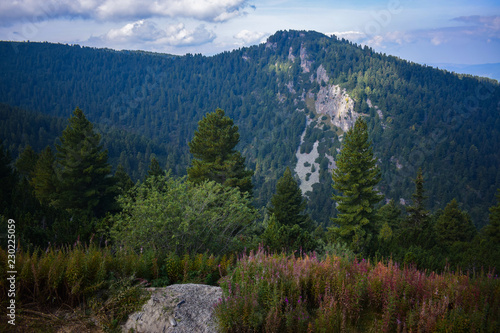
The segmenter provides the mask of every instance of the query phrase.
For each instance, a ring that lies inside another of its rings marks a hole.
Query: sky
[[[314,30],[328,35],[333,34],[362,45],[367,45],[378,51],[422,64],[435,65],[453,64],[470,65],[500,63],[500,0],[371,0],[315,0],[307,1],[285,0],[42,0],[0,0],[0,40],[31,41],[44,41],[115,49],[142,50],[182,55],[188,53],[214,54],[261,43],[278,30]]]

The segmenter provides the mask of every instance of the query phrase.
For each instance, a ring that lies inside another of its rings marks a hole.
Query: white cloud
[[[183,17],[212,22],[222,22],[246,13],[244,9],[248,7],[248,0],[106,0],[102,1],[94,0],[20,0],[16,1],[0,1],[0,21],[5,25],[21,20],[28,21],[42,21],[64,17],[78,17],[103,20],[140,19],[155,17]]]
[[[121,28],[117,29],[113,29],[108,32],[103,38],[107,40],[119,43],[130,42],[150,41],[154,41],[164,36],[165,32],[158,29],[156,25],[152,22],[143,20],[140,20],[135,22],[127,24]]]
[[[265,34],[267,33],[250,31],[245,29],[234,35],[234,38],[240,40],[245,44],[259,43],[263,41],[262,39],[268,34]]]
[[[365,40],[367,37],[365,33],[358,31],[344,31],[342,32],[337,32],[327,33],[325,34],[330,36],[334,35],[340,39],[344,38],[350,41],[357,42],[363,40]]]
[[[200,25],[192,29],[186,28],[184,24],[180,23],[175,25],[169,25],[163,29],[159,28],[157,24],[148,20],[141,20],[124,25],[120,28],[112,29],[105,34],[98,37],[94,37],[88,40],[97,45],[110,45],[126,47],[133,44],[136,48],[141,47],[146,49],[150,46],[172,46],[176,47],[187,46],[194,46],[201,45],[212,42],[216,36],[212,31],[207,30],[204,25]]]
[[[181,22],[180,24],[167,27],[165,37],[161,39],[157,40],[157,43],[163,43],[174,46],[189,46],[200,45],[212,42],[216,37],[214,33],[206,29],[205,25],[200,25],[193,30],[187,29]]]
[[[334,32],[327,35],[335,35],[338,39],[344,38],[350,41],[358,43],[362,45],[367,45],[371,47],[380,48],[384,48],[388,44],[395,44],[402,45],[406,43],[412,42],[413,38],[410,34],[400,31],[394,31],[376,35],[370,36],[363,32],[357,31],[346,31],[342,32]]]

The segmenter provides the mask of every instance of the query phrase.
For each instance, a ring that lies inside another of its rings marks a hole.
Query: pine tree
[[[108,155],[100,143],[102,137],[94,131],[93,125],[79,108],[76,108],[66,128],[59,139],[61,144],[56,144],[59,182],[55,205],[69,211],[76,211],[87,214],[100,215],[106,211],[106,206],[111,202],[114,195],[113,180],[111,176],[111,166],[107,163]]]
[[[0,190],[0,214],[4,213],[5,210],[11,208],[12,204],[12,194],[15,186],[17,182],[17,176],[11,165],[12,160],[10,154],[8,150],[4,149],[2,142],[0,142],[0,181],[1,185]]]
[[[495,244],[500,244],[500,189],[498,189],[496,197],[497,199],[497,205],[490,207],[489,223],[484,228],[482,232],[485,235],[486,239],[491,241]]]
[[[200,183],[206,180],[211,180],[224,185],[232,187],[238,187],[241,192],[251,192],[252,188],[251,178],[253,174],[252,171],[245,169],[245,159],[235,148],[239,141],[238,127],[234,125],[233,120],[225,115],[224,110],[218,109],[215,112],[207,114],[202,120],[198,122],[198,128],[191,142],[188,143],[190,151],[194,158],[191,166],[188,170],[188,179],[195,183]]]
[[[457,201],[454,199],[448,203],[440,217],[437,219],[435,227],[437,240],[448,247],[455,242],[466,242],[471,241],[475,234],[476,230],[468,214],[460,209]]]
[[[379,209],[379,217],[380,221],[379,239],[386,241],[390,240],[393,236],[393,235],[397,234],[401,227],[401,210],[396,205],[393,199],[392,199]]]
[[[302,196],[302,191],[293,177],[290,169],[287,167],[282,177],[278,180],[275,194],[271,199],[271,204],[268,210],[269,217],[270,216],[274,215],[280,224],[289,226],[298,225],[303,228],[306,227],[309,220],[307,215],[303,213],[306,207],[306,202]]]
[[[158,161],[154,155],[151,159],[149,167],[146,178],[153,176],[164,176],[165,174],[165,172],[161,167]]]
[[[16,161],[15,166],[20,175],[26,179],[30,179],[34,170],[36,163],[38,159],[38,154],[34,151],[30,145],[27,145],[21,153]]]
[[[382,198],[375,189],[381,178],[380,171],[376,163],[368,136],[367,124],[361,117],[356,120],[354,125],[345,135],[342,149],[337,161],[337,167],[332,174],[334,193],[333,198],[337,205],[338,217],[331,220],[337,225],[329,229],[330,238],[339,238],[348,242],[353,250],[360,252],[369,249],[372,238],[376,231],[377,221],[377,214],[375,206]]]
[[[132,180],[121,164],[119,164],[115,172],[114,176],[116,183],[116,187],[118,191],[119,194],[124,194],[130,189],[134,186],[134,184]]]
[[[33,187],[36,198],[43,204],[51,204],[55,198],[57,189],[56,187],[57,179],[54,167],[55,165],[55,156],[51,148],[48,145],[40,154],[35,165],[30,183]]]
[[[415,193],[412,195],[413,199],[413,205],[406,208],[408,214],[406,225],[407,223],[407,229],[411,231],[416,232],[420,231],[425,228],[428,221],[429,216],[429,212],[425,208],[425,201],[427,197],[424,194],[424,181],[421,167],[419,169],[416,178],[414,181],[415,185]]]

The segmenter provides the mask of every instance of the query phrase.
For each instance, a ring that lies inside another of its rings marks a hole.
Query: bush
[[[149,177],[144,184],[137,185],[125,196],[118,200],[124,210],[111,219],[114,224],[111,234],[116,243],[129,247],[137,251],[141,248],[154,248],[165,252],[174,252],[180,255],[187,253],[203,253],[207,251],[214,254],[220,254],[243,250],[246,232],[257,216],[255,209],[251,207],[249,198],[247,194],[241,194],[237,188],[226,187],[212,181],[196,185],[186,182],[182,179],[173,179],[168,176],[162,177]]]

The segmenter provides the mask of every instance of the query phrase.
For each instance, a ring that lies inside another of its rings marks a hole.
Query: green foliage
[[[150,163],[148,172],[147,173],[147,177],[155,176],[157,177],[165,175],[165,172],[161,167],[157,159],[153,156]]]
[[[371,240],[376,231],[377,221],[377,214],[375,206],[383,197],[377,193],[375,186],[380,182],[380,170],[376,165],[376,160],[373,155],[371,144],[369,140],[366,122],[362,118],[358,118],[354,126],[345,134],[342,149],[337,161],[337,168],[332,171],[333,187],[336,191],[333,197],[337,204],[338,216],[331,220],[337,225],[329,229],[332,238],[338,237],[343,240],[348,242],[355,251],[361,252],[369,249]]]
[[[412,235],[422,231],[428,221],[429,216],[429,212],[425,208],[425,201],[427,197],[424,194],[424,182],[423,178],[422,169],[419,169],[415,180],[415,193],[412,195],[413,199],[413,205],[406,207],[407,215],[405,228],[406,226],[407,231],[410,231]]]
[[[209,180],[228,186],[239,188],[242,193],[247,192],[251,193],[252,189],[251,177],[253,172],[245,169],[245,159],[235,148],[239,141],[238,126],[235,126],[232,119],[226,116],[222,109],[217,109],[215,112],[207,114],[198,124],[198,128],[189,144],[190,153],[193,154],[192,166],[188,170],[188,179],[197,184]]]
[[[317,243],[313,238],[310,232],[312,231],[312,221],[308,214],[304,213],[306,206],[306,202],[298,185],[292,175],[291,170],[287,167],[283,175],[278,181],[276,187],[276,193],[271,199],[270,205],[267,210],[269,218],[267,222],[265,230],[261,237],[265,245],[271,250],[276,252],[286,250],[293,252],[301,249],[305,251],[309,251],[313,250],[317,247]]]
[[[497,205],[490,207],[489,223],[484,229],[483,233],[487,240],[488,240],[495,244],[500,244],[500,188],[497,191]]]
[[[379,332],[423,331],[427,332],[446,331],[450,326],[457,330],[461,327],[467,331],[495,331],[499,323],[497,314],[500,310],[500,281],[489,274],[481,274],[474,277],[449,271],[439,274],[422,272],[410,267],[401,267],[393,262],[372,264],[366,260],[347,260],[341,257],[330,255],[321,260],[314,256],[269,255],[260,250],[240,258],[233,272],[220,281],[224,296],[214,309],[220,331],[225,332]]]
[[[241,194],[238,189],[221,185],[212,181],[208,181],[195,185],[182,179],[174,179],[167,175],[163,177],[148,177],[143,184],[136,185],[126,194],[118,199],[123,211],[112,218],[113,226],[111,232],[113,238],[117,243],[126,245],[137,250],[142,247],[147,248],[153,248],[179,253],[200,253],[208,251],[215,254],[233,251],[244,246],[247,229],[257,217],[255,210],[250,207],[248,194]]]
[[[126,172],[121,164],[119,164],[116,170],[114,175],[115,181],[115,185],[119,194],[125,194],[128,190],[134,186],[134,184],[130,177]]]
[[[93,323],[90,327],[97,325],[105,331],[116,330],[129,314],[137,310],[147,299],[144,287],[150,283],[161,288],[171,283],[207,283],[215,285],[218,279],[227,274],[235,263],[235,255],[216,256],[207,253],[178,256],[173,253],[162,255],[159,251],[147,250],[136,252],[123,248],[97,247],[94,243],[84,246],[78,242],[74,246],[61,248],[49,247],[44,251],[29,252],[19,249],[16,254],[16,268],[18,275],[16,290],[16,324],[28,331],[37,324],[44,328],[39,331],[52,331],[69,322],[90,322],[89,313]],[[0,292],[6,296],[9,288],[6,270],[0,270]],[[72,309],[70,318],[58,321],[56,315],[41,313],[37,311],[53,311],[59,316],[62,308]],[[0,247],[0,266],[7,267],[7,251]],[[5,307],[7,298],[1,298],[0,304]],[[0,330],[4,331],[6,322],[1,322]],[[41,314],[36,320],[30,314]],[[173,276],[172,267],[177,267]]]
[[[106,206],[114,195],[113,181],[110,174],[112,168],[107,162],[107,151],[103,151],[100,144],[101,136],[94,131],[93,126],[87,119],[80,109],[76,108],[60,138],[60,144],[56,144],[59,181],[57,185],[57,194],[54,202],[55,206],[65,209],[95,215],[102,215],[106,210]]]
[[[9,151],[16,158],[28,143],[38,152],[48,145],[52,145],[56,136],[63,130],[68,106],[81,106],[100,131],[107,134],[102,143],[109,152],[109,161],[114,167],[121,163],[134,181],[145,177],[152,154],[175,175],[184,175],[190,162],[187,142],[192,138],[198,122],[207,110],[224,109],[239,127],[241,137],[238,148],[250,169],[255,170],[254,195],[258,206],[265,207],[273,194],[275,184],[287,166],[293,168],[296,162],[295,156],[306,121],[303,111],[314,116],[314,94],[323,87],[338,83],[354,100],[354,111],[367,115],[368,126],[382,173],[379,189],[389,198],[409,198],[414,189],[411,180],[418,168],[425,165],[429,210],[441,209],[454,197],[464,204],[477,226],[482,227],[487,223],[487,208],[494,204],[495,192],[499,181],[500,115],[497,110],[500,93],[499,83],[487,79],[458,75],[378,53],[367,47],[362,47],[345,40],[305,31],[281,31],[269,37],[269,42],[208,57],[197,55],[177,56],[128,51],[117,51],[59,44],[0,42],[0,101],[32,111],[28,112],[4,105],[0,105],[0,135]],[[333,213],[326,177],[322,177],[308,206],[313,218],[325,224]],[[326,131],[323,138],[313,129],[300,149],[311,150],[315,136],[332,148],[337,148],[338,139],[332,144],[329,138],[333,131]],[[330,80],[318,83],[315,76],[321,65]],[[304,74],[300,59],[301,52],[307,56],[310,72]],[[377,114],[377,107],[384,114],[381,119]]]
[[[40,202],[44,204],[52,204],[57,196],[57,177],[55,171],[55,156],[51,148],[48,145],[41,153],[35,165],[30,184],[32,185],[35,195]]]
[[[299,251],[311,251],[317,249],[318,245],[318,240],[314,238],[312,234],[307,230],[301,227],[297,224],[290,225],[280,223],[274,214],[268,218],[265,229],[263,233],[260,237],[265,247],[272,251],[277,253],[282,251],[292,253]]]
[[[6,210],[7,210],[11,203],[14,187],[17,181],[16,176],[13,170],[10,165],[12,161],[10,154],[4,147],[0,141],[0,180],[2,184],[0,192],[0,206],[2,214]]]
[[[31,179],[31,177],[38,159],[38,154],[34,151],[30,145],[27,145],[21,153],[16,161],[15,166],[16,169],[19,173],[21,175],[27,179]]]
[[[275,195],[271,198],[270,205],[267,210],[269,215],[274,215],[278,222],[282,225],[292,226],[295,225],[308,229],[310,223],[310,219],[307,214],[304,214],[306,206],[306,199],[303,198],[301,190],[298,185],[297,181],[293,177],[290,169],[287,167],[282,177],[277,182]]]
[[[390,199],[388,203],[387,203],[379,209],[380,222],[381,226],[387,226],[393,233],[397,232],[401,229],[403,220],[401,215],[401,211],[400,207],[396,206],[396,205],[393,199]]]
[[[468,214],[460,209],[457,202],[454,198],[450,203],[448,203],[443,212],[438,218],[435,226],[437,239],[444,245],[449,246],[456,242],[468,242],[472,240],[476,232],[474,225],[472,223]]]

